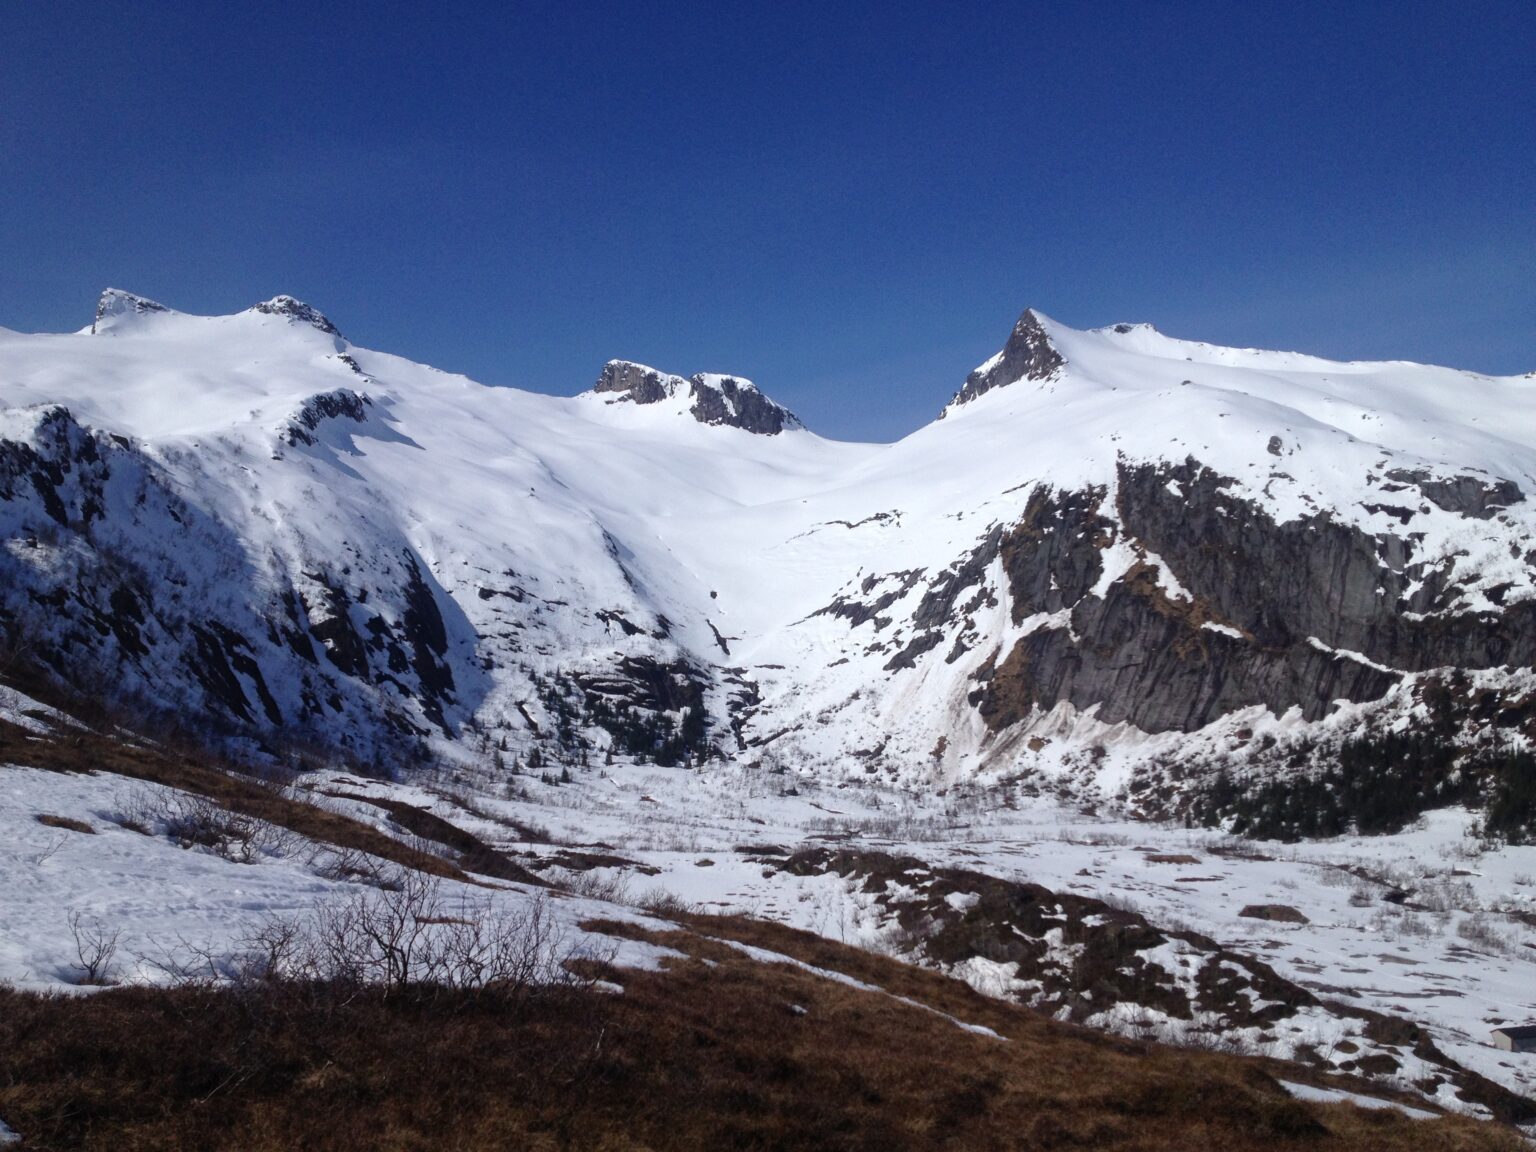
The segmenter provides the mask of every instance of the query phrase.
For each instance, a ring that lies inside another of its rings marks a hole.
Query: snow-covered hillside
[[[569,399],[488,386],[351,344],[319,311],[285,296],[223,318],[186,315],[109,290],[90,329],[56,336],[0,332],[0,620],[12,658],[41,664],[82,694],[112,697],[141,717],[198,715],[211,727],[280,750],[317,748],[393,769],[427,753],[491,772],[513,758],[721,760],[911,784],[975,775],[1028,778],[1160,804],[1172,761],[1292,764],[1312,744],[1374,724],[1436,723],[1462,745],[1531,737],[1536,633],[1536,382],[1402,363],[1346,363],[1173,340],[1142,324],[1078,332],[1026,311],[1001,352],[971,374],[940,419],[894,445],[841,444],[818,437],[744,379],[701,373],[689,379],[615,360],[590,392]]]

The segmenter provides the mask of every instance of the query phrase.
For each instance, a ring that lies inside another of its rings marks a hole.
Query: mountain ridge
[[[1527,381],[1396,362],[1344,362],[1172,340],[1145,324],[1076,331],[1026,309],[1000,352],[971,373],[939,420],[888,446],[825,441],[741,377],[673,374],[610,360],[591,391],[565,398],[491,387],[349,343],[323,313],[284,295],[227,318],[195,318],[112,289],[98,311],[134,325],[133,340],[0,336],[0,502],[10,586],[1,617],[8,645],[36,650],[55,677],[205,714],[219,731],[275,748],[298,735],[381,767],[435,755],[486,768],[485,739],[559,758],[617,754],[696,764],[726,758],[919,787],[1013,775],[1133,803],[1182,804],[1167,763],[1277,771],[1324,753],[1354,726],[1424,723],[1450,669],[1473,674],[1494,700],[1450,722],[1447,739],[1468,748],[1534,736],[1529,642],[1536,592],[1536,415]]]

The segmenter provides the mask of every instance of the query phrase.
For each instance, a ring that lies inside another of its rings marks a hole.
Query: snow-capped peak
[[[940,415],[941,419],[952,410],[970,402],[992,389],[1009,385],[1025,379],[1040,381],[1046,380],[1063,367],[1065,360],[1051,339],[1048,319],[1032,308],[1027,308],[1016,323],[1002,351],[972,371],[948,406]]]
[[[297,322],[309,324],[324,333],[334,336],[340,336],[338,329],[323,313],[304,302],[285,294],[254,305],[250,310],[260,314],[284,317]]]
[[[129,323],[138,317],[156,314],[170,314],[171,310],[159,303],[120,289],[108,288],[100,295],[91,331],[94,335],[121,330],[125,323]]]
[[[725,425],[762,435],[775,435],[787,429],[797,429],[804,426],[790,411],[761,393],[749,379],[727,374],[699,373],[687,379],[630,361],[610,360],[603,369],[591,392],[611,396],[609,403],[631,401],[642,406],[672,401],[699,422],[708,425]]]
[[[639,404],[657,403],[678,393],[688,382],[681,377],[665,373],[646,365],[618,359],[607,362],[592,389],[594,393],[617,394],[619,399],[627,398]]]

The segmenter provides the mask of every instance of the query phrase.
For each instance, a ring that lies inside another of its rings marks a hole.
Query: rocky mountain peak
[[[683,378],[664,373],[643,364],[621,360],[610,360],[603,368],[592,390],[597,393],[615,394],[639,404],[657,403],[673,395],[688,383]]]
[[[785,408],[761,393],[751,381],[735,376],[700,373],[690,379],[691,394],[694,401],[690,411],[701,423],[736,427],[760,435],[776,435],[786,429],[802,427],[801,421]]]
[[[970,402],[989,391],[1024,380],[1043,381],[1064,366],[1065,360],[1052,342],[1043,317],[1032,308],[1027,308],[1016,323],[1002,351],[971,372],[941,417],[953,408]]]
[[[120,289],[107,288],[99,298],[91,331],[95,333],[110,331],[119,319],[157,313],[167,313],[172,310],[159,303]]]
[[[308,324],[326,334],[340,337],[339,331],[329,319],[317,309],[289,295],[278,295],[269,300],[254,305],[250,310],[262,314],[284,317],[297,322]]]
[[[593,388],[594,393],[616,395],[614,402],[626,400],[639,404],[654,404],[673,397],[686,396],[691,402],[687,410],[699,423],[734,427],[760,435],[775,435],[785,430],[804,426],[790,411],[762,394],[750,380],[728,374],[699,373],[687,379],[640,364],[622,360],[612,360],[606,364]]]

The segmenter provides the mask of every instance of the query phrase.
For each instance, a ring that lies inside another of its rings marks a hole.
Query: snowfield
[[[1032,688],[1022,704],[975,700],[1015,650],[1076,629],[1071,601],[1031,610],[1015,542],[995,540],[1044,501],[1080,493],[1097,507],[1082,603],[1112,597],[1146,571],[1167,603],[1189,613],[1199,647],[1251,656],[1264,607],[1212,604],[1128,522],[1126,480],[1139,466],[1166,470],[1169,497],[1194,499],[1174,472],[1189,462],[1220,478],[1220,517],[1239,506],[1266,531],[1339,529],[1381,552],[1382,582],[1402,587],[1401,621],[1449,620],[1464,628],[1533,601],[1536,545],[1536,382],[1402,363],[1347,363],[1174,340],[1140,324],[1077,332],[1032,311],[937,421],[892,445],[842,444],[819,438],[788,416],[777,435],[750,432],[727,383],[781,413],[743,380],[702,373],[691,382],[615,361],[602,380],[654,380],[656,392],[596,390],[569,399],[489,386],[351,344],[315,309],[284,296],[229,317],[194,317],[112,290],[91,329],[59,336],[0,332],[0,442],[11,443],[18,488],[0,506],[12,586],[34,591],[7,608],[31,642],[142,701],[203,712],[263,739],[272,731],[346,750],[364,763],[420,739],[437,755],[484,761],[481,734],[526,753],[576,708],[578,735],[597,748],[619,742],[612,723],[590,713],[593,692],[641,710],[703,712],[709,733],[685,736],[689,755],[785,759],[823,776],[881,775],[902,783],[1029,772],[1114,794],[1128,768],[1200,741],[1225,748],[1236,730],[1321,720],[1330,691],[1313,683],[1332,663],[1382,673],[1351,690],[1401,715],[1433,656],[1410,649],[1391,667],[1336,640],[1384,633],[1295,620],[1288,643],[1315,656],[1297,710],[1264,670],[1229,703],[1172,724],[1105,719],[1128,709],[1079,677]],[[1464,662],[1515,675],[1495,641],[1472,640]],[[1045,599],[1067,597],[1058,555]],[[1112,754],[1086,766],[1081,754],[1100,744]]]
[[[676,905],[750,914],[946,969],[982,991],[1125,1034],[1218,1044],[1368,1073],[1447,1107],[1487,1111],[1456,1092],[1452,1064],[1525,1097],[1536,1093],[1536,1058],[1493,1050],[1490,1028],[1536,1019],[1536,850],[1482,837],[1478,812],[1440,807],[1398,834],[1285,845],[1140,819],[1206,766],[1273,766],[1366,729],[1412,733],[1440,721],[1428,690],[1453,672],[1456,747],[1530,748],[1536,678],[1527,655],[1536,579],[1536,382],[1402,363],[1350,363],[1173,340],[1142,324],[1076,332],[1031,311],[934,423],[891,445],[821,439],[734,376],[673,377],[616,361],[603,371],[617,385],[566,398],[493,387],[351,344],[320,313],[286,296],[224,318],[192,316],[109,290],[92,327],[73,334],[0,334],[0,675],[24,659],[159,733],[173,720],[232,754],[294,772],[293,795],[407,840],[386,806],[404,801],[464,829],[562,890],[546,898],[567,942],[592,918],[655,921]],[[322,846],[292,834],[268,836],[245,863],[174,841],[144,821],[168,790],[105,773],[62,774],[0,764],[0,979],[30,989],[82,988],[92,966],[112,982],[167,982],[187,958],[227,956],[270,917],[298,917],[356,890]],[[939,923],[980,913],[991,880],[1043,886],[1059,901],[1028,955],[932,955]],[[1149,996],[1102,1004],[1070,982],[1093,930],[1129,922],[1147,943],[1127,969]],[[0,716],[18,740],[51,740],[76,721],[0,685]],[[535,885],[476,877],[444,881],[445,893],[514,910],[541,897]],[[815,848],[901,863],[899,872],[845,872],[794,855]],[[660,965],[666,948],[596,937],[620,965]],[[1252,603],[1222,596],[1242,577],[1261,589]],[[1180,1013],[1216,984],[1223,1007]],[[1215,536],[1183,540],[1184,510]],[[902,909],[933,911],[916,930]]]

